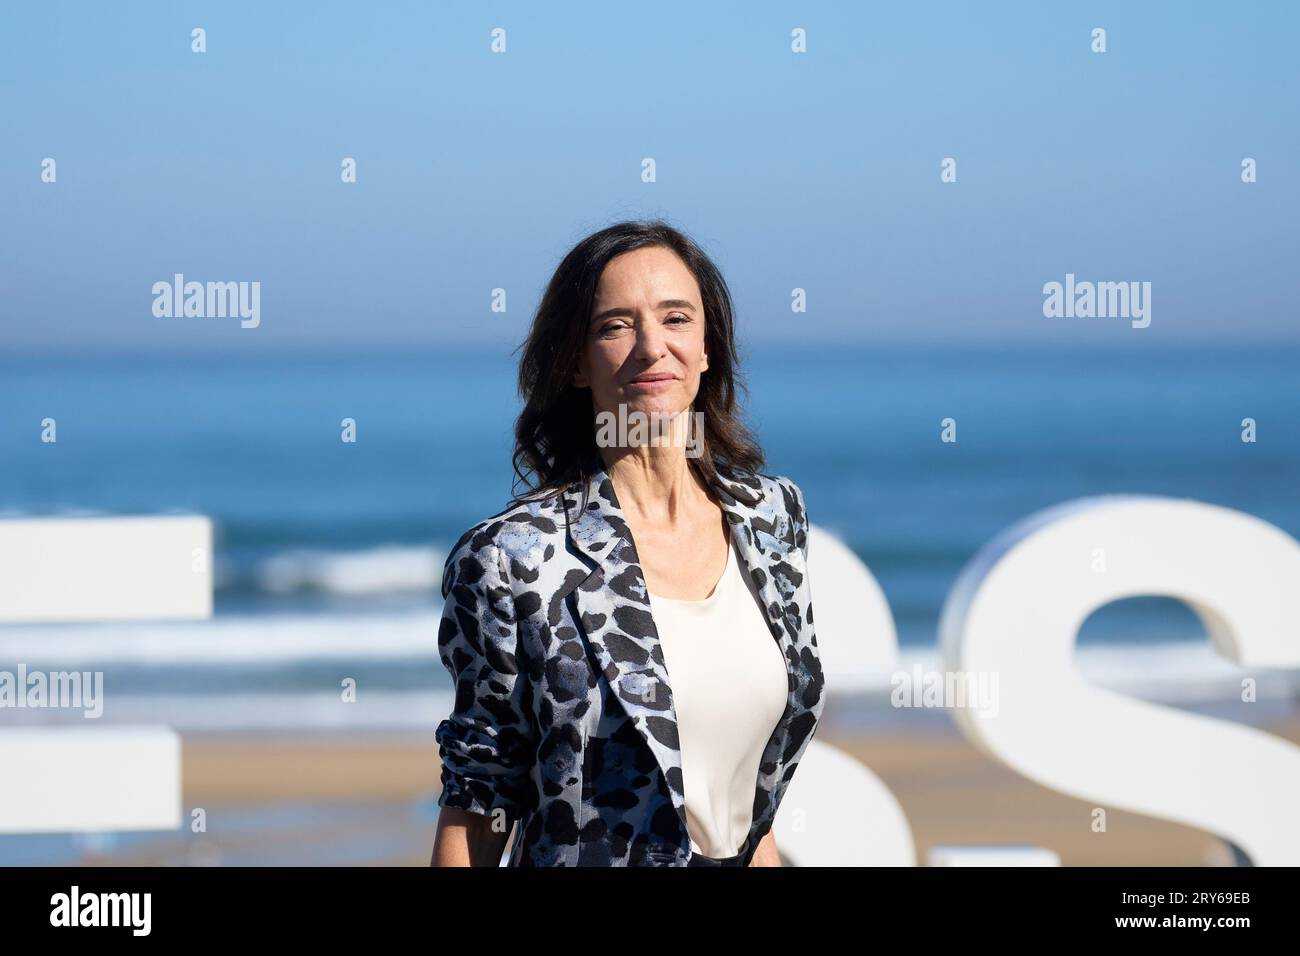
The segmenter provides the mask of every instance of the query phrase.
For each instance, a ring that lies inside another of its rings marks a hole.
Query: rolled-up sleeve
[[[808,558],[809,548],[809,533],[810,527],[802,491],[795,482],[787,478],[785,482],[794,501],[794,506],[791,513],[795,543],[803,553],[806,562]]]
[[[440,658],[453,679],[455,696],[452,713],[438,725],[435,734],[441,760],[441,792],[437,804],[486,815],[502,811],[511,821],[521,815],[533,800],[531,772],[536,750],[528,675],[521,673],[518,632],[512,593],[498,547],[489,543],[475,549],[473,539],[450,556],[444,569],[442,590],[445,601],[438,638]]]

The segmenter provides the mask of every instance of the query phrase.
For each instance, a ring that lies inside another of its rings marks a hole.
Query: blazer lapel
[[[687,833],[677,719],[668,675],[639,558],[604,463],[599,463],[586,483],[588,505],[582,509],[582,484],[564,494],[570,541],[593,565],[588,575],[570,575],[581,622],[602,673],[668,780],[671,798],[681,820],[682,834]],[[759,484],[721,479],[714,489],[728,522],[731,542],[742,566],[762,598],[762,609],[785,660],[788,674],[798,657],[784,621],[783,601],[773,579],[770,562],[785,555],[784,539],[770,533],[774,524],[760,513],[776,505],[762,502]],[[784,737],[795,701],[796,681],[792,675],[786,709],[764,753],[783,753]]]

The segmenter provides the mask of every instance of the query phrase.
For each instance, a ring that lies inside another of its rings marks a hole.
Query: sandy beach
[[[151,835],[134,846],[108,847],[84,856],[85,864],[296,864],[427,865],[436,818],[437,754],[432,740],[393,737],[265,736],[257,739],[186,737],[184,743],[184,799],[187,812],[204,809],[207,833]],[[1189,827],[1111,809],[1106,834],[1091,831],[1088,803],[1052,792],[991,762],[954,731],[842,735],[827,734],[824,739],[860,759],[888,785],[908,815],[921,863],[932,845],[1025,843],[1053,848],[1068,866],[1204,866],[1230,863],[1219,840]],[[1300,744],[1300,718],[1267,729]]]

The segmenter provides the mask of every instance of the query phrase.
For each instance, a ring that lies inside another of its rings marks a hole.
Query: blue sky
[[[384,4],[153,3],[5,5],[0,12],[0,348],[26,350],[263,349],[516,343],[550,271],[577,238],[618,218],[664,216],[694,235],[720,263],[738,301],[742,334],[751,344],[908,343],[1163,345],[1300,341],[1295,284],[1300,253],[1300,78],[1293,49],[1300,9],[1288,3],[720,4]],[[1049,320],[1042,315],[1042,286],[1072,271],[1080,279],[1152,282],[1152,326],[1139,332],[1122,320]],[[254,331],[230,321],[156,319],[150,287],[178,271],[195,280],[260,281],[262,322]],[[791,28],[807,29],[809,53],[790,53]],[[790,312],[790,289],[807,288],[809,312]],[[342,157],[358,160],[358,183],[340,182]],[[940,183],[939,162],[954,156],[959,181]],[[508,313],[489,311],[492,288],[507,289]],[[42,158],[57,159],[58,183],[40,182]],[[1259,182],[1241,183],[1240,161],[1257,159]],[[208,53],[190,52],[192,27],[206,29]],[[507,53],[489,52],[492,28],[507,30]],[[640,182],[641,159],[656,158],[658,182]],[[1107,29],[1107,53],[1090,52],[1090,31]]]

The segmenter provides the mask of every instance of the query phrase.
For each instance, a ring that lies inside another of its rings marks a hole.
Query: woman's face
[[[584,347],[573,384],[591,388],[594,411],[618,414],[619,405],[647,414],[674,414],[689,409],[698,391],[701,373],[708,367],[705,352],[705,320],[699,287],[691,271],[672,250],[662,247],[646,247],[616,256],[607,264],[600,277]]]

